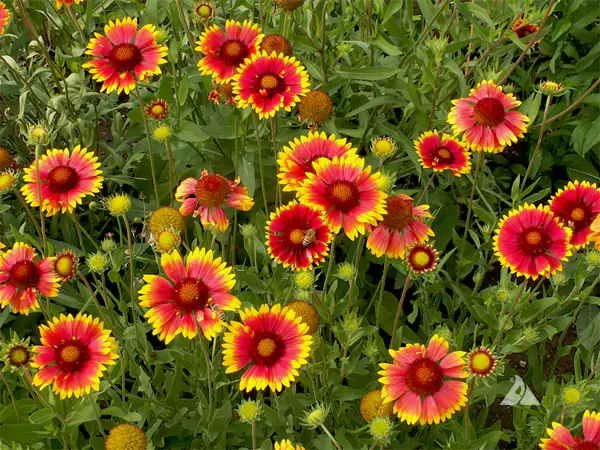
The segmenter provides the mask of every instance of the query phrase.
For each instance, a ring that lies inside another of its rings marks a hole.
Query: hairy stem
[[[406,277],[406,278],[398,305],[392,329],[392,335],[390,343],[391,347],[394,343],[399,321],[402,311],[407,292],[410,282],[410,271]]]
[[[151,173],[156,203],[158,207],[160,205],[159,192],[154,163],[153,154],[152,142],[148,122],[146,116],[144,113],[144,104],[141,98],[138,86],[137,80],[136,79],[135,89],[136,93],[142,113],[142,118],[146,134],[149,154]],[[176,1],[179,3],[179,0]]]

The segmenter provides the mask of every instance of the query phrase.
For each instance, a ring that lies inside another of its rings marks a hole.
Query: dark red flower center
[[[281,93],[284,89],[285,85],[283,79],[279,75],[272,73],[265,73],[267,74],[260,75],[257,80],[257,86],[259,91],[261,95],[265,96],[271,96],[277,93]]]
[[[525,24],[520,26],[515,29],[515,32],[520,39],[524,38],[537,32],[537,26],[530,24]]]
[[[565,215],[564,219],[565,219],[569,226],[575,229],[581,229],[590,226],[594,219],[594,214],[590,212],[588,206],[582,203],[575,203],[572,207]]]
[[[505,117],[505,108],[501,101],[497,99],[488,97],[480,100],[474,105],[474,117],[479,124],[488,127],[495,127],[502,123]]]
[[[77,186],[80,178],[77,172],[74,168],[67,166],[57,166],[51,170],[48,174],[47,180],[49,189],[54,193],[58,193],[59,194],[68,192]]]
[[[412,199],[397,197],[387,198],[387,212],[384,217],[382,223],[386,227],[399,230],[402,230],[407,227],[410,222],[414,219]]]
[[[284,344],[280,336],[271,332],[261,331],[256,333],[254,337],[253,344],[250,351],[253,362],[258,365],[269,367],[273,365],[283,356]]]
[[[431,395],[439,391],[443,383],[443,374],[442,370],[437,363],[427,358],[423,358],[413,362],[408,367],[406,377],[407,382],[410,390],[418,394]]]
[[[326,157],[326,155],[316,154],[314,155],[313,155],[309,158],[302,161],[302,162],[299,166],[300,169],[304,174],[309,173],[315,173],[312,163],[316,160],[322,157]]]
[[[447,148],[442,146],[436,150],[436,159],[438,163],[450,163],[454,160],[453,155]]]
[[[593,442],[585,440],[585,439],[580,436],[576,438],[576,444],[570,448],[572,449],[570,450],[599,450],[600,446]]]
[[[230,39],[223,43],[220,49],[219,56],[225,61],[227,65],[236,66],[242,63],[249,53],[249,49],[247,45],[243,42],[239,40],[235,39]]]
[[[231,188],[228,181],[223,176],[216,174],[210,174],[201,177],[196,188],[195,195],[201,205],[207,207],[215,207],[223,204],[229,197],[231,193]]]
[[[175,304],[178,310],[178,311],[186,313],[203,309],[208,304],[209,298],[209,289],[200,279],[188,277],[179,281],[175,287]]]
[[[64,372],[78,372],[84,367],[85,362],[89,360],[89,351],[87,346],[78,339],[74,339],[66,342],[55,348],[55,357],[56,363],[60,370]]]
[[[37,282],[40,280],[41,274],[39,269],[34,262],[27,260],[23,260],[14,264],[10,271],[10,279],[12,283],[19,288],[24,289],[36,286]]]
[[[327,186],[326,190],[326,194],[334,209],[336,209],[344,213],[346,213],[356,207],[359,203],[359,192],[354,184],[346,181],[338,181]]]
[[[527,228],[521,232],[519,239],[520,246],[526,255],[533,256],[541,254],[546,252],[551,242],[547,232],[542,228]]]
[[[124,72],[133,70],[142,60],[142,55],[140,49],[132,43],[122,43],[113,47],[108,58],[118,72]]]

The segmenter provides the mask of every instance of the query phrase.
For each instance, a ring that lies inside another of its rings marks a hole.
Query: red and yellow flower
[[[235,279],[231,267],[227,267],[220,257],[215,259],[211,250],[195,248],[186,258],[185,265],[177,249],[170,254],[164,253],[161,257],[161,265],[167,277],[152,275],[144,275],[145,284],[139,291],[140,306],[151,308],[144,314],[154,329],[153,333],[168,344],[179,334],[189,339],[195,338],[199,327],[204,335],[209,341],[221,331],[223,324],[216,311],[236,311],[240,306],[240,301],[228,292],[235,286]]]
[[[574,248],[578,249],[586,245],[592,232],[590,227],[595,219],[600,213],[600,189],[586,181],[580,182],[575,180],[575,183],[571,182],[563,189],[559,189],[554,197],[553,196],[549,204],[551,211],[563,224],[572,229],[572,235],[570,241]]]
[[[278,155],[279,177],[279,183],[283,185],[283,191],[293,191],[297,190],[306,178],[308,173],[316,173],[312,163],[320,158],[326,158],[331,160],[335,157],[347,156],[356,154],[356,149],[352,148],[352,144],[344,138],[337,139],[335,135],[328,135],[323,132],[309,132],[307,136],[302,136],[289,142]]]
[[[313,264],[318,264],[328,255],[328,245],[332,238],[332,234],[329,228],[325,223],[321,213],[305,205],[293,201],[288,204],[279,208],[276,212],[272,213],[266,227],[267,231],[266,236],[268,253],[274,259],[285,267],[290,267],[294,270],[310,269]]]
[[[394,259],[400,258],[404,259],[408,250],[416,244],[427,242],[434,234],[430,227],[423,222],[421,218],[428,218],[432,217],[428,211],[429,205],[414,206],[412,198],[403,194],[399,194],[394,197],[387,197],[386,206],[382,221],[372,230],[367,240],[367,248],[377,257],[384,255]]]
[[[413,273],[417,274],[421,274],[435,270],[438,260],[438,252],[432,245],[426,244],[418,243],[409,250],[407,256],[407,261],[409,266]]]
[[[394,411],[402,421],[406,422],[410,425],[418,422],[422,425],[443,422],[466,405],[468,385],[462,381],[448,378],[465,378],[469,375],[465,370],[466,363],[464,359],[465,352],[456,352],[448,353],[449,345],[444,338],[434,335],[429,342],[427,347],[421,344],[410,344],[396,351],[388,350],[395,361],[391,364],[379,364],[383,370],[378,373],[383,376],[378,380],[383,384],[382,395],[385,404],[394,400]]]
[[[2,2],[0,2],[0,35],[4,33],[5,32],[5,28],[11,16],[11,15],[10,11],[6,8],[6,5]]]
[[[472,351],[468,356],[468,363],[469,371],[472,375],[483,378],[488,377],[493,373],[497,365],[497,360],[490,349],[482,346]]]
[[[589,241],[595,243],[595,246],[596,250],[600,251],[600,215],[599,215],[590,226],[591,233],[588,237]]]
[[[529,23],[522,18],[515,20],[512,26],[512,30],[521,40],[529,36],[537,33],[539,29],[537,25]],[[531,45],[537,45],[542,40],[537,40]]]
[[[71,7],[73,3],[78,4],[82,3],[83,0],[56,0],[56,8],[59,10],[62,8],[63,4],[68,6],[66,7]]]
[[[54,273],[63,283],[68,281],[74,277],[76,272],[77,266],[77,260],[73,251],[66,250],[56,254],[52,259],[52,269]]]
[[[102,83],[101,91],[110,93],[116,89],[119,94],[123,91],[127,94],[135,89],[136,81],[143,81],[152,76],[161,74],[160,65],[166,63],[165,57],[168,51],[167,47],[156,42],[157,32],[153,24],[147,24],[138,30],[137,19],[128,17],[122,20],[111,21],[104,28],[106,37],[96,33],[87,46],[86,54],[96,58],[82,65],[84,69],[90,69],[93,79]]]
[[[258,114],[261,119],[273,117],[280,108],[289,112],[309,90],[310,85],[307,70],[293,57],[289,57],[273,53],[269,55],[265,52],[260,52],[252,55],[242,63],[233,79],[235,84],[233,90],[237,103],[240,108],[251,106]]]
[[[61,399],[73,397],[78,398],[100,389],[100,378],[106,371],[108,365],[115,365],[115,361],[118,357],[116,343],[109,330],[104,329],[104,325],[98,318],[94,319],[89,315],[80,314],[74,317],[70,314],[66,316],[62,314],[47,324],[39,327],[42,345],[34,347],[36,354],[33,358],[32,366],[40,369],[33,378],[33,385],[38,386],[42,389],[51,384],[53,392],[58,393]]]
[[[247,308],[239,312],[242,323],[233,321],[228,325],[229,331],[224,334],[223,341],[223,364],[226,368],[226,373],[236,372],[250,365],[241,377],[240,384],[240,390],[250,391],[254,388],[261,391],[268,387],[273,391],[277,392],[290,385],[299,374],[298,369],[307,364],[307,359],[312,343],[312,336],[307,334],[308,327],[294,311],[286,307],[282,308],[279,304],[270,307],[264,303],[258,311],[254,308]]]
[[[442,172],[447,169],[455,176],[460,176],[471,172],[471,155],[467,146],[447,134],[443,134],[441,138],[436,130],[424,132],[414,143],[422,167],[431,169],[435,172]]]
[[[161,99],[155,99],[145,106],[144,111],[147,116],[155,120],[159,120],[166,119],[169,113],[169,108],[168,104],[165,100]]]
[[[528,117],[518,111],[512,110],[522,104],[511,94],[502,93],[502,88],[490,80],[479,83],[476,89],[472,89],[469,97],[451,101],[454,106],[448,116],[448,120],[456,134],[463,133],[465,141],[475,150],[495,153],[500,152],[507,146],[517,142],[518,138],[523,138],[527,128]]]
[[[376,225],[378,220],[382,220],[385,209],[385,201],[387,194],[379,190],[380,180],[380,173],[371,174],[371,166],[364,167],[365,161],[354,153],[340,157],[334,156],[332,160],[321,158],[313,162],[314,173],[306,173],[307,177],[298,189],[297,193],[301,203],[323,212],[325,222],[334,233],[338,233],[342,228],[348,237],[353,240],[360,234],[365,234],[367,225]]]
[[[0,306],[3,308],[11,304],[12,312],[27,315],[31,312],[39,309],[39,296],[54,297],[58,296],[59,286],[58,280],[52,271],[52,258],[43,258],[36,261],[37,254],[34,248],[22,242],[16,242],[13,247],[5,253],[0,253]]]
[[[204,31],[197,42],[196,50],[201,52],[205,55],[198,63],[198,69],[202,75],[211,75],[214,81],[219,84],[223,84],[229,82],[245,59],[257,53],[257,49],[263,38],[262,30],[258,25],[246,20],[242,23],[232,20],[227,20],[224,31],[217,25],[212,25]]]
[[[225,231],[228,227],[229,222],[225,211],[222,207],[226,206],[243,211],[249,211],[254,205],[253,199],[249,197],[247,188],[239,186],[240,181],[239,176],[235,181],[231,181],[218,174],[210,174],[204,169],[199,179],[189,178],[181,182],[175,193],[176,200],[182,203],[178,211],[185,216],[191,214],[195,217],[199,216],[203,226],[212,226],[221,231]]]
[[[73,212],[77,204],[81,204],[84,197],[99,192],[102,186],[103,178],[97,156],[87,149],[76,146],[72,151],[55,149],[50,150],[39,159],[39,173],[41,184],[42,210],[46,212],[46,216],[51,216],[59,212]],[[40,207],[36,162],[34,161],[29,167],[24,169],[25,174],[23,178],[27,184],[22,187],[21,191],[25,197],[26,201],[34,207]]]
[[[600,413],[587,410],[584,414],[582,421],[582,426],[583,436],[574,437],[566,427],[556,422],[552,422],[552,428],[548,428],[547,432],[550,437],[541,439],[540,448],[544,450],[596,450],[600,448]]]
[[[566,261],[571,254],[571,246],[570,241],[572,233],[570,228],[562,226],[548,206],[536,206],[525,203],[524,205],[511,211],[500,222],[494,237],[494,248],[502,266],[509,268],[512,273],[529,278],[536,279],[540,276],[548,276],[562,269],[561,261]]]

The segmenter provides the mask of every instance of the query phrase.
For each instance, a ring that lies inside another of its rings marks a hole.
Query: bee
[[[226,319],[226,317],[224,311],[219,308],[215,303],[211,303],[210,307],[215,314],[218,319],[224,322]]]
[[[302,241],[302,245],[306,247],[310,245],[312,243],[316,241],[316,233],[314,229],[308,229],[305,233]]]

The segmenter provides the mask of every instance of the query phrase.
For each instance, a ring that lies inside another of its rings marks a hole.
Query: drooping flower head
[[[497,359],[489,348],[482,346],[472,351],[468,356],[468,365],[469,371],[472,375],[483,378],[488,377],[493,373],[497,365]]]
[[[356,154],[356,149],[352,148],[351,143],[344,138],[337,139],[335,135],[328,135],[323,132],[309,132],[307,136],[302,136],[289,142],[278,155],[279,177],[279,183],[283,185],[283,191],[293,191],[297,190],[306,178],[308,173],[314,173],[315,170],[312,163],[320,158],[326,158],[331,160],[335,157],[347,156]]]
[[[469,375],[465,370],[464,352],[456,352],[448,353],[449,345],[447,341],[435,334],[429,342],[427,347],[420,344],[410,344],[396,351],[389,350],[394,360],[392,364],[379,364],[383,370],[378,373],[383,376],[378,380],[383,383],[382,394],[385,403],[394,401],[394,411],[401,420],[411,425],[418,422],[422,425],[443,422],[451,417],[466,404],[468,386],[465,382],[449,378],[465,378]]]
[[[52,258],[43,258],[36,261],[37,254],[34,248],[22,242],[16,242],[13,247],[5,253],[0,253],[0,306],[4,309],[7,305],[11,305],[12,312],[27,315],[31,312],[39,309],[39,296],[57,297],[59,289],[59,283],[52,270]]]
[[[221,84],[229,82],[234,76],[239,66],[248,58],[257,53],[257,49],[263,37],[262,30],[258,25],[246,20],[242,23],[232,20],[227,20],[224,31],[217,25],[210,26],[204,31],[197,42],[196,50],[206,55],[198,63],[198,69],[202,75],[211,75],[215,83]]]
[[[409,266],[413,273],[417,274],[421,274],[435,270],[438,260],[438,252],[432,245],[428,244],[417,243],[407,252],[407,261]]]
[[[228,325],[229,331],[224,334],[223,341],[223,365],[227,368],[225,373],[232,373],[251,365],[242,376],[239,389],[249,391],[255,388],[262,391],[268,387],[273,391],[277,392],[290,385],[299,374],[298,369],[306,364],[313,338],[307,334],[308,326],[290,309],[277,304],[271,307],[265,304],[258,310],[251,308],[240,311],[241,322],[232,322]]]
[[[575,183],[571,182],[563,189],[559,189],[549,203],[550,209],[555,216],[566,226],[572,229],[572,235],[570,241],[574,248],[578,249],[586,245],[592,232],[590,227],[593,222],[600,213],[600,189],[586,181],[580,182],[575,180]]]
[[[471,90],[469,97],[453,100],[453,107],[448,117],[448,122],[453,125],[454,134],[464,133],[464,138],[473,150],[496,153],[502,151],[505,147],[517,142],[518,138],[523,138],[527,128],[528,117],[518,111],[512,110],[522,104],[511,94],[502,93],[502,87],[496,86],[492,80],[479,83],[476,88]]]
[[[600,413],[587,410],[584,414],[582,421],[582,426],[583,436],[574,437],[566,427],[556,422],[552,422],[552,427],[546,430],[550,438],[545,438],[541,439],[540,448],[543,450],[596,450],[600,448]]]
[[[105,450],[147,450],[147,439],[142,429],[135,425],[131,424],[119,424],[110,430],[109,434],[106,438],[105,443]]]
[[[53,392],[58,393],[61,399],[69,398],[73,396],[78,398],[93,391],[98,391],[100,387],[100,377],[107,371],[106,365],[115,365],[117,345],[109,330],[104,330],[104,325],[98,318],[94,319],[89,315],[80,314],[74,317],[70,314],[66,316],[62,314],[47,324],[39,327],[42,345],[34,347],[35,354],[31,366],[41,369],[34,375],[33,384],[41,389],[51,384]]]
[[[82,3],[83,0],[56,0],[56,7],[59,11],[62,8],[63,4],[67,6],[67,7],[71,7],[73,3],[78,4]]]
[[[167,47],[156,42],[157,32],[152,24],[145,25],[138,30],[137,18],[128,17],[122,20],[112,21],[104,27],[105,37],[98,33],[90,41],[87,47],[86,54],[96,58],[86,63],[81,67],[89,69],[94,80],[102,83],[101,92],[105,91],[109,94],[116,89],[119,94],[123,91],[127,94],[135,89],[136,81],[143,81],[152,76],[161,74],[160,65],[166,63],[165,57],[168,51]]]
[[[67,149],[62,150],[56,149],[48,150],[39,160],[39,173],[41,185],[42,209],[48,217],[60,212],[73,212],[77,204],[81,204],[84,197],[99,192],[102,186],[103,178],[98,157],[86,149],[77,146],[71,151]],[[34,207],[39,207],[40,203],[39,198],[36,162],[34,161],[29,167],[24,169],[25,174],[23,178],[26,183],[21,190],[27,202]]]
[[[161,99],[153,100],[145,106],[144,111],[147,116],[155,120],[159,120],[166,119],[169,114],[169,107],[167,102]]]
[[[324,158],[319,159],[313,162],[314,173],[306,173],[307,177],[298,189],[297,195],[302,203],[323,212],[325,221],[335,234],[343,228],[348,238],[353,240],[360,234],[366,234],[365,225],[376,225],[377,221],[382,219],[385,212],[385,201],[387,194],[379,190],[380,173],[371,174],[371,166],[364,167],[366,161],[354,154],[339,157],[334,156],[332,160]]]
[[[302,270],[312,268],[313,264],[317,265],[328,255],[328,245],[331,240],[332,234],[329,228],[325,223],[321,213],[305,205],[293,201],[288,204],[277,209],[277,211],[271,214],[266,226],[267,249],[270,256],[285,267],[290,267],[294,270]]]
[[[270,55],[271,53],[282,54],[285,56],[293,56],[293,50],[291,45],[288,39],[281,35],[277,34],[268,34],[270,35],[265,35],[258,49],[261,53],[263,51]]]
[[[456,139],[444,133],[441,137],[436,130],[424,132],[418,140],[414,141],[416,151],[419,157],[420,162],[423,168],[433,169],[434,172],[442,172],[448,169],[455,176],[459,176],[471,172],[471,153],[465,145]]]
[[[221,231],[225,231],[228,227],[229,222],[223,206],[227,206],[242,211],[249,211],[254,205],[253,199],[249,197],[247,188],[239,186],[240,180],[231,181],[218,174],[210,174],[204,169],[199,179],[189,178],[181,182],[175,193],[176,200],[182,203],[179,209],[180,213],[185,216],[193,213],[194,217],[200,216],[200,220],[203,226],[212,226]]]
[[[289,57],[274,53],[268,55],[265,51],[253,54],[242,63],[234,77],[233,91],[239,108],[251,106],[261,119],[273,117],[278,110],[283,109],[289,112],[309,90],[310,83],[307,71],[294,57]]]
[[[227,267],[220,257],[215,259],[211,250],[195,248],[186,258],[185,265],[177,249],[170,254],[164,253],[161,257],[161,265],[167,276],[144,275],[145,284],[139,291],[140,306],[151,308],[144,314],[154,329],[153,333],[168,344],[179,334],[189,339],[195,338],[199,327],[205,337],[210,340],[221,331],[223,324],[216,311],[236,311],[240,306],[240,301],[228,292],[235,286],[235,279],[231,267]]]
[[[367,240],[367,248],[377,257],[384,255],[394,259],[400,258],[404,259],[408,249],[419,243],[427,242],[434,234],[430,227],[423,222],[421,218],[428,218],[432,217],[428,211],[429,205],[414,206],[412,198],[403,194],[399,194],[393,197],[388,197],[384,215],[382,220],[371,232]]]
[[[56,254],[52,259],[52,269],[56,277],[58,277],[63,283],[68,281],[74,277],[76,272],[77,266],[77,260],[75,256],[73,251],[66,250]]]
[[[274,448],[276,450],[306,450],[304,449],[306,448],[299,444],[295,445],[289,440],[283,440],[275,443]]]
[[[509,212],[508,216],[504,216],[495,232],[494,241],[494,248],[502,266],[509,268],[512,273],[536,280],[539,276],[548,276],[562,270],[561,261],[566,261],[571,254],[571,230],[561,225],[548,206],[536,206],[527,204]]]
[[[600,215],[599,215],[590,226],[590,229],[592,233],[588,236],[588,238],[591,242],[595,243],[595,246],[596,250],[600,251]]]
[[[333,104],[329,95],[325,92],[321,90],[310,90],[301,100],[298,106],[298,120],[307,120],[311,126],[315,128],[330,118],[333,112]]]
[[[0,2],[0,35],[4,33],[5,32],[5,28],[11,16],[11,15],[10,11],[6,8],[6,5],[2,2]]]
[[[539,29],[537,25],[529,23],[522,18],[515,20],[512,26],[512,30],[521,40],[529,36],[537,33]],[[533,45],[537,45],[542,40],[538,40],[533,43]]]
[[[361,413],[361,415],[366,422],[371,422],[378,417],[390,417],[393,413],[393,403],[389,402],[385,403],[380,390],[374,390],[369,392],[361,399],[359,408]]]

